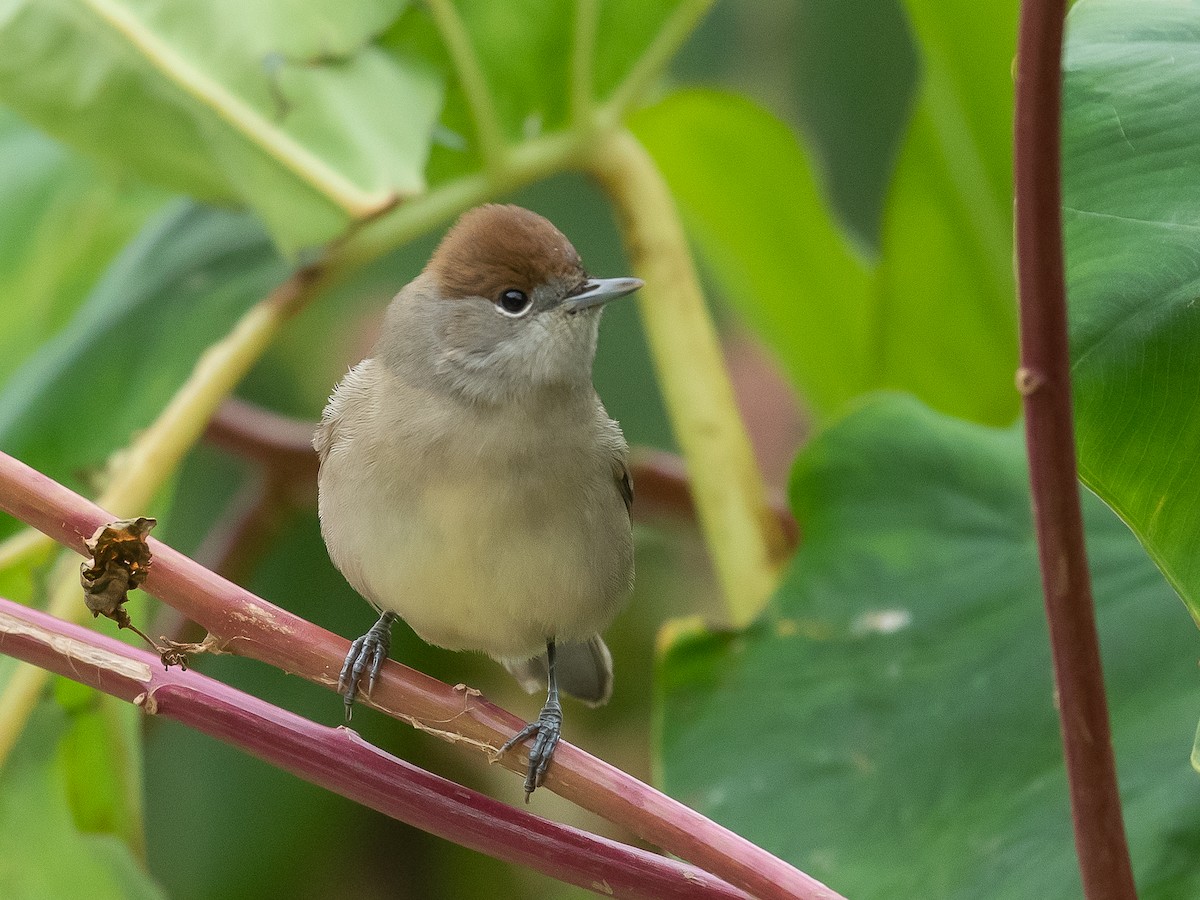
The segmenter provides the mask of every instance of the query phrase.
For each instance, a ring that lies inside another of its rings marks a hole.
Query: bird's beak
[[[642,287],[644,283],[641,279],[628,277],[629,278],[591,279],[587,280],[580,290],[564,299],[563,306],[566,311],[573,313],[586,309],[602,305],[610,301],[632,293]]]

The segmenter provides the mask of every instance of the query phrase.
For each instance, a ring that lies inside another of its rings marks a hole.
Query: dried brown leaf
[[[103,615],[116,621],[120,627],[131,627],[130,618],[122,606],[128,598],[128,592],[140,586],[147,577],[152,558],[146,539],[149,532],[157,523],[153,518],[139,517],[134,519],[117,521],[101,527],[84,543],[93,556],[81,565],[81,581],[84,591],[86,604],[94,616]]]

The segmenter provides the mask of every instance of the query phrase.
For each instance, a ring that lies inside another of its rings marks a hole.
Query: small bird
[[[590,279],[572,243],[546,219],[518,206],[490,204],[466,212],[443,239],[423,271],[391,301],[373,355],[353,367],[333,391],[313,441],[320,459],[319,510],[322,533],[332,560],[353,587],[381,614],[374,627],[351,645],[339,681],[348,719],[363,676],[369,694],[389,651],[392,624],[400,616],[427,642],[450,649],[480,651],[501,662],[530,693],[546,685],[548,698],[538,718],[506,742],[501,753],[533,737],[525,786],[526,800],[543,781],[561,733],[560,689],[594,706],[607,702],[613,686],[612,658],[601,636],[631,592],[634,566],[630,513],[633,492],[624,433],[608,415],[591,382],[602,306],[643,286],[638,278]]]

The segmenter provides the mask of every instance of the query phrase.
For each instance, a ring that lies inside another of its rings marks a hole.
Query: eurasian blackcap
[[[593,389],[591,377],[602,305],[642,286],[635,278],[591,279],[571,243],[545,218],[513,205],[486,205],[465,213],[440,243],[424,271],[392,300],[372,356],[355,365],[335,389],[313,441],[320,458],[319,499],[321,527],[331,558],[353,587],[382,614],[375,625],[352,645],[340,677],[348,717],[363,675],[369,692],[389,651],[391,625],[400,616],[427,642],[450,649],[481,651],[500,661],[531,692],[546,683],[548,698],[537,720],[508,740],[505,750],[532,736],[525,798],[543,781],[563,723],[558,689],[594,705],[608,701],[612,687],[612,660],[601,635],[632,590],[633,550],[629,512],[633,494],[625,438]]]

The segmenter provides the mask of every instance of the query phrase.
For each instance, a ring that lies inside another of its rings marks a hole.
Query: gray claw
[[[528,755],[529,763],[524,787],[527,804],[533,791],[544,783],[545,776],[561,736],[562,714],[561,708],[555,703],[544,708],[536,721],[527,725],[523,729],[508,740],[500,749],[501,754],[536,734],[536,739]]]
[[[362,676],[367,674],[367,696],[373,692],[380,671],[389,654],[391,635],[391,625],[395,618],[393,614],[385,613],[367,633],[353,642],[348,652],[339,676],[338,691],[344,694],[345,717],[347,721],[351,721],[353,703],[357,697]]]

